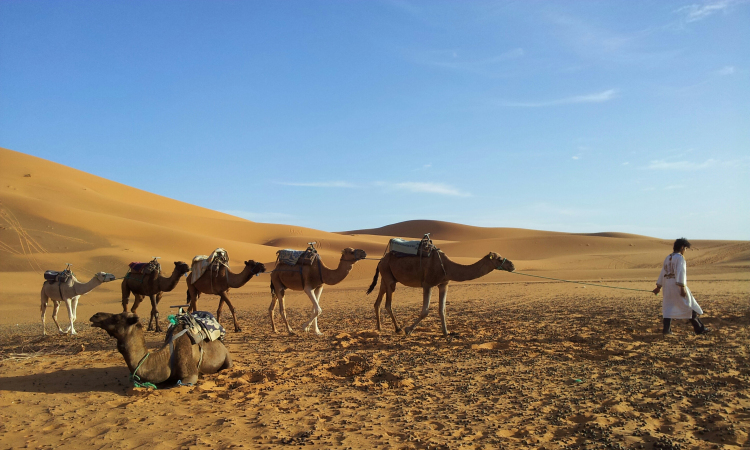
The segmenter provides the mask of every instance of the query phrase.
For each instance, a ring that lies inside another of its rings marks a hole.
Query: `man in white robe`
[[[656,283],[657,287],[652,291],[657,295],[663,288],[663,335],[671,334],[671,319],[690,319],[696,334],[705,334],[708,330],[698,317],[703,311],[688,288],[686,276],[686,262],[683,255],[691,245],[684,237],[675,241],[673,248],[674,252],[665,258],[660,275]]]

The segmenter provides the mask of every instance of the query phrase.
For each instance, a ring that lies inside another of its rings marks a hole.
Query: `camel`
[[[378,331],[381,331],[380,308],[384,293],[386,297],[385,308],[391,316],[396,332],[401,332],[391,306],[393,293],[396,287],[397,282],[410,287],[423,288],[423,307],[420,315],[412,325],[404,329],[405,335],[410,335],[420,321],[428,316],[432,288],[437,286],[439,291],[439,315],[444,336],[455,335],[455,333],[448,333],[445,312],[448,285],[450,281],[465,281],[479,278],[495,270],[504,270],[511,272],[515,270],[512,262],[492,252],[475,263],[470,265],[461,265],[450,260],[445,254],[435,249],[429,257],[410,256],[398,257],[389,252],[381,260],[377,267],[373,281],[366,294],[370,294],[376,286],[379,274],[382,274],[379,294],[374,305]]]
[[[257,263],[251,260],[245,262],[245,267],[241,273],[237,274],[233,273],[223,264],[215,275],[211,269],[205,271],[198,280],[193,283],[190,276],[187,279],[187,299],[190,304],[189,312],[193,312],[197,310],[197,301],[201,293],[216,295],[220,296],[220,301],[216,315],[216,320],[220,319],[223,303],[227,304],[231,312],[234,323],[235,332],[240,332],[241,330],[237,322],[235,310],[228,297],[227,293],[230,288],[238,288],[243,286],[249,281],[252,276],[265,271],[265,266],[261,263]]]
[[[145,296],[149,296],[151,303],[151,315],[147,330],[152,331],[161,332],[162,330],[159,324],[159,314],[157,306],[161,299],[164,292],[170,292],[175,288],[182,276],[190,271],[190,267],[182,261],[174,262],[175,268],[171,276],[167,277],[162,276],[160,270],[145,275],[135,274],[130,274],[124,278],[121,284],[123,312],[127,311],[127,307],[130,293],[134,293],[134,302],[131,311],[134,314]],[[155,322],[155,327],[152,328],[152,322]]]
[[[193,344],[188,335],[182,335],[173,340],[172,345],[168,343],[152,353],[147,350],[142,326],[137,315],[127,312],[116,314],[100,312],[90,318],[91,326],[101,328],[117,340],[117,349],[122,354],[131,373],[131,378],[142,383],[172,383],[193,384],[197,382],[199,374],[212,374],[232,366],[231,356],[222,342],[218,340]]]
[[[64,334],[69,333],[73,335],[77,334],[74,328],[74,323],[76,319],[76,314],[79,297],[86,294],[104,282],[114,281],[115,275],[103,272],[99,272],[89,281],[85,283],[79,282],[71,272],[69,280],[65,283],[45,281],[41,291],[41,316],[43,327],[43,335],[46,335],[46,312],[48,300],[54,301],[54,306],[52,318],[57,326],[59,333]],[[63,331],[60,326],[57,319],[60,303],[64,301],[67,307],[70,323],[68,330]]]
[[[318,327],[317,320],[322,311],[320,304],[320,298],[324,285],[334,285],[340,283],[349,273],[356,262],[367,257],[365,251],[358,249],[347,248],[342,250],[342,254],[338,267],[334,269],[330,269],[321,262],[319,256],[316,262],[309,266],[299,263],[295,266],[278,265],[271,274],[271,287],[272,300],[269,310],[269,314],[273,332],[278,333],[274,320],[274,310],[278,299],[280,314],[286,325],[289,334],[295,334],[288,322],[285,310],[285,290],[304,291],[312,302],[312,314],[304,329],[307,333],[312,326],[317,336],[322,334]]]

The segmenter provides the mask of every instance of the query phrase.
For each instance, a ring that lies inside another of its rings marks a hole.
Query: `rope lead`
[[[610,286],[598,284],[567,280],[541,276],[528,274],[514,271],[510,273],[532,277],[547,279],[558,281],[587,285],[592,286],[608,288],[634,291],[645,292],[653,293],[653,291],[648,290],[628,288],[622,287]]]

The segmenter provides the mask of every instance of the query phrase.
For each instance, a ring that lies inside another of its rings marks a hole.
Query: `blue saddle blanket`
[[[280,264],[288,265],[292,266],[296,265],[299,259],[306,251],[301,251],[289,249],[285,249],[277,251],[277,259]]]

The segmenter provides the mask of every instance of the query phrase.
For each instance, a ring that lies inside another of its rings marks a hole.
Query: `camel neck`
[[[325,285],[334,285],[343,281],[352,269],[355,262],[355,260],[346,260],[340,259],[338,267],[335,269],[330,269],[327,267],[320,260],[322,280]]]
[[[464,265],[453,262],[444,255],[442,254],[443,264],[448,275],[451,281],[466,281],[479,278],[491,272],[495,268],[488,256],[470,265]]]
[[[76,295],[83,295],[89,292],[101,284],[101,282],[95,275],[92,279],[85,283],[81,283],[74,279],[73,286]]]
[[[228,267],[225,267],[228,285],[231,288],[238,288],[244,286],[249,280],[253,275],[253,267],[249,265],[245,265],[243,271],[237,274],[231,272]]]
[[[178,283],[182,275],[176,267],[170,277],[164,277],[160,275],[159,278],[159,284],[160,290],[165,291],[170,291],[174,289]]]

